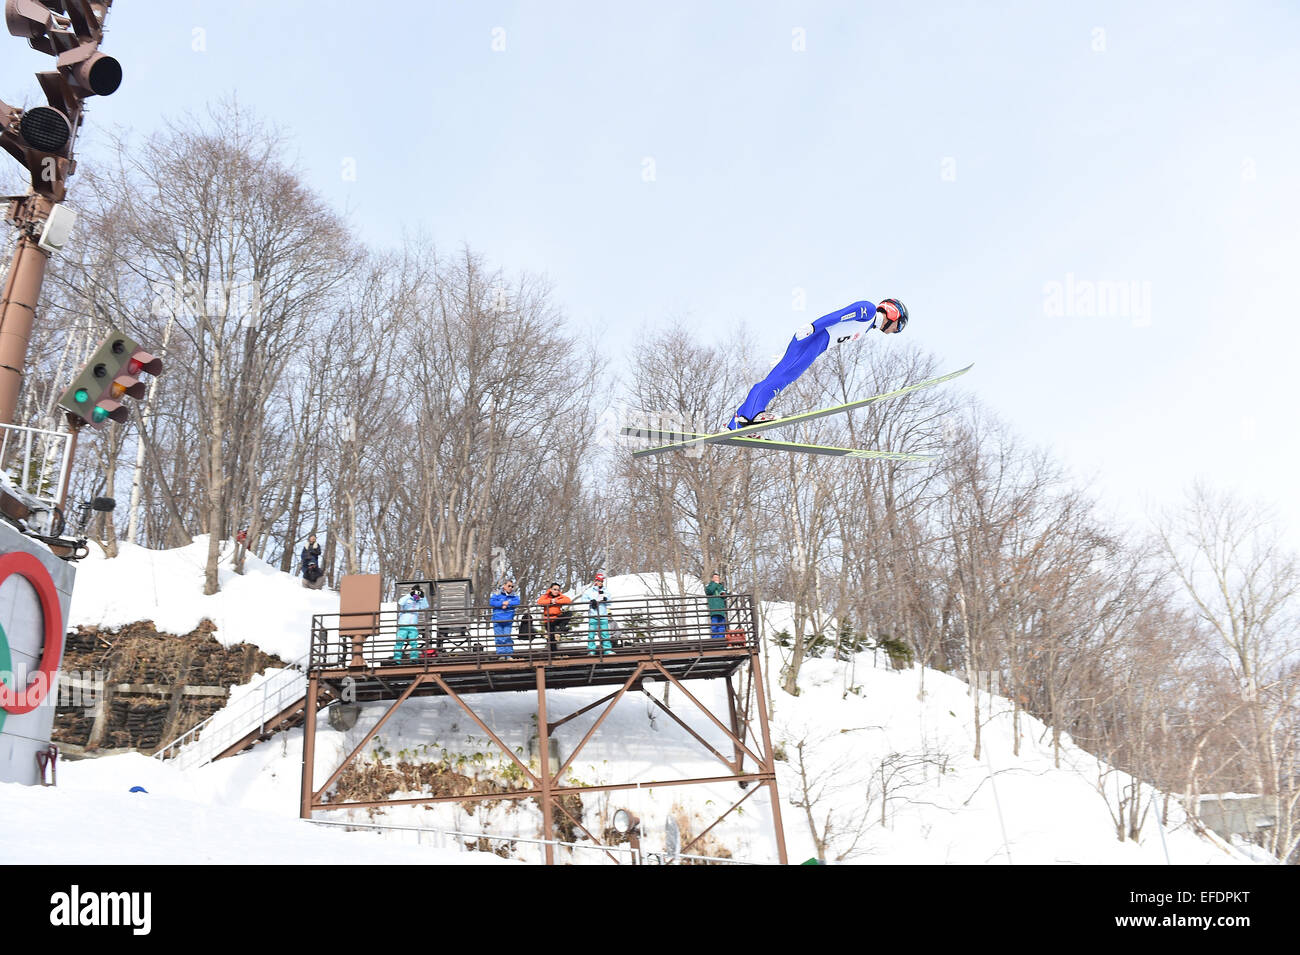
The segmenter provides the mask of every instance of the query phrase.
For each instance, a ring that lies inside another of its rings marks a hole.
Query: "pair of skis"
[[[634,451],[632,457],[637,458],[708,444],[720,444],[832,456],[908,461],[931,461],[937,456],[912,453],[836,447],[752,437],[751,435],[777,427],[805,422],[835,414],[845,413],[882,401],[898,397],[954,379],[968,372],[973,364],[959,370],[900,388],[890,392],[835,406],[801,413],[751,425],[739,430],[730,430],[708,434],[680,431],[655,431],[633,428],[623,428],[622,433],[628,436],[665,440],[669,443]]]

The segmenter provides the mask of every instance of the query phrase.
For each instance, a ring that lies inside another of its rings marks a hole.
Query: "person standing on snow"
[[[320,590],[324,583],[324,576],[320,565],[322,550],[318,543],[316,534],[312,533],[301,551],[299,572],[303,578],[303,587]]]
[[[429,604],[421,587],[417,585],[399,601],[398,629],[393,660],[401,663],[405,652],[407,660],[416,661],[417,653],[419,646],[419,612],[429,610]]]
[[[596,573],[592,584],[577,597],[578,602],[586,602],[589,608],[588,617],[588,641],[589,655],[600,655],[602,651],[607,654],[612,651],[609,634],[609,617],[608,596],[604,589],[605,577],[604,573]]]
[[[515,582],[508,578],[502,584],[499,590],[490,596],[490,603],[493,608],[492,617],[496,651],[499,656],[508,656],[514,652],[512,633],[515,609],[521,601],[515,590]]]
[[[754,385],[745,400],[735,412],[727,426],[728,430],[737,430],[752,424],[773,420],[777,417],[766,410],[771,401],[784,389],[797,380],[832,343],[841,344],[859,339],[873,327],[884,333],[900,333],[908,322],[907,309],[899,300],[890,298],[877,305],[865,300],[857,302],[822,317],[796,331],[783,356],[763,380]]]

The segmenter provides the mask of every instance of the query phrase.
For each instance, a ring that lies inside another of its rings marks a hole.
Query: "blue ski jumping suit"
[[[732,431],[744,426],[740,418],[750,421],[765,409],[781,391],[800,377],[833,341],[837,344],[855,340],[874,326],[876,304],[864,299],[824,316],[797,332],[788,345],[785,354],[765,378],[754,386],[727,426]]]

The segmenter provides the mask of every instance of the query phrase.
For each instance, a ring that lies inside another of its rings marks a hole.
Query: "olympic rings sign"
[[[48,571],[35,556],[20,551],[0,555],[0,586],[14,573],[26,580],[37,593],[43,617],[44,644],[39,667],[26,687],[16,690],[0,682],[0,709],[10,714],[19,715],[31,712],[40,704],[51,688],[59,665],[62,648],[62,615],[58,592]]]

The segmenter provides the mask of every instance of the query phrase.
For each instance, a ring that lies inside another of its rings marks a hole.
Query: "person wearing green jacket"
[[[712,639],[725,639],[727,621],[726,612],[726,601],[725,597],[729,592],[721,579],[721,575],[717,572],[713,572],[711,582],[705,586],[705,592],[708,598],[707,604],[710,615],[710,630]]]

